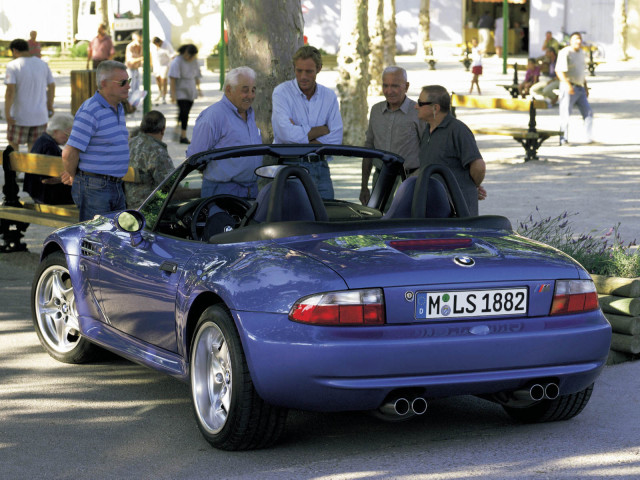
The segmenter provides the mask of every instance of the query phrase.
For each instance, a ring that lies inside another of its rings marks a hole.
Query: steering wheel
[[[231,195],[217,195],[200,200],[192,213],[190,223],[191,238],[203,241],[207,239],[212,235],[236,228],[251,206],[247,200]]]

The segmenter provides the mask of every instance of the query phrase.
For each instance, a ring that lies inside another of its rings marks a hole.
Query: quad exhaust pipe
[[[401,397],[393,398],[382,405],[379,409],[380,413],[387,417],[406,418],[416,415],[422,415],[427,411],[428,405],[426,399],[419,396],[411,398]]]

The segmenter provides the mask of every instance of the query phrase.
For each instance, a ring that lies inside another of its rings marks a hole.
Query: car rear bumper
[[[394,391],[409,389],[426,398],[470,394],[478,395],[516,390],[533,381],[547,380],[559,383],[561,395],[578,392],[594,382],[606,362],[611,338],[611,327],[599,310],[580,315],[474,322],[398,325],[387,325],[380,327],[317,327],[290,322],[285,315],[244,312],[234,312],[237,321],[241,323],[242,340],[254,383],[262,398],[272,404],[309,410],[332,411],[376,409]]]

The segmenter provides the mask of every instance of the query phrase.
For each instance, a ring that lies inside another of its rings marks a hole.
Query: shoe
[[[188,138],[184,137],[180,138],[179,142],[182,144],[190,144],[190,142]]]
[[[568,140],[564,138],[560,138],[559,143],[560,146],[569,146],[569,144]]]

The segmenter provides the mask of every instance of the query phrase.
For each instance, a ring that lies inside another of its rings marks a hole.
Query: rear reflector
[[[330,292],[313,295],[298,300],[292,307],[289,314],[289,319],[298,322],[319,325],[381,325],[385,323],[385,317],[384,298],[381,289],[364,289],[358,290],[335,292]]]
[[[557,280],[551,308],[550,315],[556,315],[569,314],[583,312],[597,309],[599,307],[597,293],[594,283],[590,280]]]
[[[389,246],[400,251],[431,251],[450,250],[472,246],[472,238],[436,238],[434,239],[402,240],[389,241]]]

